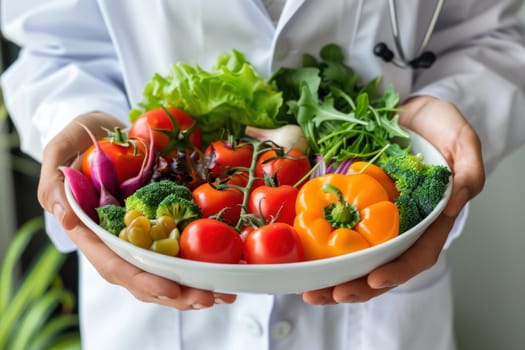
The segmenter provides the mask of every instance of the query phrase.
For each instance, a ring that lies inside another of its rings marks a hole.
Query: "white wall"
[[[463,234],[450,248],[456,312],[456,328],[460,350],[525,350],[525,181],[525,147],[508,157],[489,177],[485,189],[472,203],[471,215]]]
[[[456,328],[458,339],[459,350],[525,350],[525,146],[504,160],[488,178],[485,189],[472,203],[471,215],[463,234],[450,248],[456,312]],[[525,7],[521,14],[525,21]],[[521,117],[525,117],[525,111]]]

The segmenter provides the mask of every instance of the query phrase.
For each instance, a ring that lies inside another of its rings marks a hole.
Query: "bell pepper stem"
[[[360,220],[359,210],[353,205],[346,201],[340,189],[333,185],[329,184],[324,184],[321,189],[326,193],[331,193],[337,196],[337,201],[325,207],[324,212],[325,218],[332,227],[341,228],[351,228],[357,224]]]

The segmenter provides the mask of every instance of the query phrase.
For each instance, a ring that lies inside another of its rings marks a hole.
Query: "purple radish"
[[[97,206],[101,207],[107,205],[114,205],[121,206],[123,203],[120,201],[113,195],[103,186],[102,185],[99,201],[99,205]]]
[[[74,198],[80,207],[90,218],[96,222],[98,222],[98,215],[95,210],[99,205],[99,194],[92,182],[87,176],[77,169],[69,167],[60,167],[59,170],[61,170],[65,177]]]
[[[91,179],[96,189],[100,192],[101,196],[100,202],[106,204],[117,202],[119,202],[118,198],[120,198],[119,190],[120,186],[116,169],[112,161],[100,146],[92,132],[83,124],[79,123],[79,125],[85,129],[95,146],[95,156],[90,165]]]
[[[150,179],[153,173],[153,169],[155,164],[156,156],[155,150],[153,142],[150,142],[147,151],[147,153],[142,164],[140,171],[135,177],[128,179],[121,183],[120,188],[121,198],[124,199],[132,194],[141,187],[143,187]],[[153,140],[153,133],[151,127],[149,130],[150,136],[150,140]],[[147,143],[143,140],[139,140],[145,144]]]

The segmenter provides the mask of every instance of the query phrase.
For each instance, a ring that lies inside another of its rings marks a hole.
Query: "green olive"
[[[129,242],[137,246],[148,249],[151,245],[153,241],[150,235],[149,230],[145,230],[143,227],[133,226],[127,228],[127,237]]]
[[[151,250],[161,254],[172,256],[176,256],[179,252],[179,243],[176,239],[167,238],[154,241],[151,246]]]

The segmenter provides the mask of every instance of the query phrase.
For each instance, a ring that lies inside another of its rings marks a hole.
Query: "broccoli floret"
[[[422,219],[422,218],[415,200],[407,194],[402,194],[394,200],[395,205],[398,207],[400,219],[399,232],[400,234],[408,230],[419,223]]]
[[[126,210],[124,207],[115,205],[108,205],[96,208],[99,219],[99,225],[109,232],[115,235],[119,235],[120,231],[125,227],[124,221],[124,217]]]
[[[419,185],[422,180],[423,176],[422,172],[425,166],[422,160],[422,156],[419,154],[416,155],[408,153],[408,151],[403,151],[402,153],[386,154],[380,158],[378,165],[393,179],[399,192],[402,193],[410,193]]]
[[[139,189],[130,196],[125,199],[125,204],[126,210],[136,210],[138,211],[150,219],[155,219],[157,208],[162,201],[170,194],[174,194],[179,198],[184,198],[190,200],[192,197],[191,190],[183,185],[176,184],[175,182],[168,180],[162,180],[162,181],[150,183]]]
[[[408,219],[401,217],[402,224],[405,229],[400,229],[400,233],[404,231],[423,219],[433,210],[441,199],[448,185],[451,173],[447,167],[442,165],[432,165],[424,163],[422,155],[418,154],[411,154],[408,149],[397,148],[392,152],[385,152],[378,161],[377,165],[381,167],[393,180],[402,198],[395,201],[400,211],[400,216],[408,216],[413,219],[417,215],[413,214],[408,215],[405,213],[413,213],[414,205],[416,205],[419,212],[419,221],[415,222],[411,218],[407,223],[403,222]]]
[[[427,166],[423,172],[423,180],[417,188],[413,191],[412,195],[418,207],[422,217],[426,217],[434,209],[441,199],[446,189],[451,172],[445,166],[432,165],[434,166]]]
[[[185,226],[186,223],[195,219],[202,217],[202,213],[201,210],[194,201],[186,198],[182,198],[176,194],[170,194],[162,200],[162,201],[158,206],[156,212],[156,217],[167,216],[172,217],[179,228]]]

